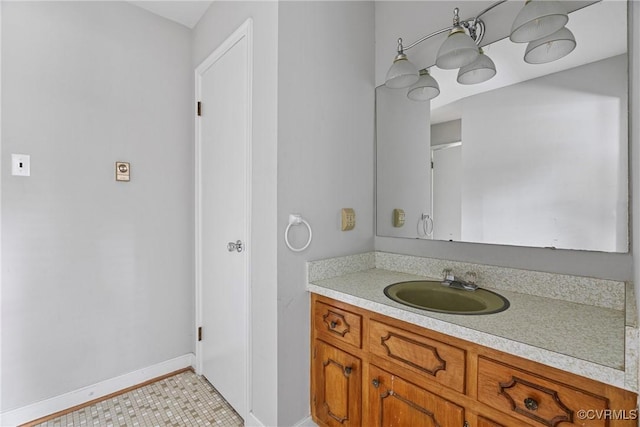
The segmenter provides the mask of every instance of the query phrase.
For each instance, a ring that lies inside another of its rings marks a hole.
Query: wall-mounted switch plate
[[[347,231],[352,230],[355,226],[356,221],[354,209],[350,208],[342,208],[342,224],[341,231]]]
[[[12,154],[12,175],[17,176],[30,176],[30,155],[20,154]]]
[[[115,170],[116,174],[116,181],[130,181],[130,164],[127,162],[116,162],[116,166]]]
[[[401,227],[404,225],[405,221],[405,213],[403,209],[401,209],[395,208],[397,209],[393,209],[393,226],[396,227]]]

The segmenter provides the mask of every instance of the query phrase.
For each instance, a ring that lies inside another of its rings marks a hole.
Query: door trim
[[[434,194],[436,194],[436,186],[434,162],[435,162],[435,153],[441,151],[447,150],[453,148],[462,146],[462,141],[455,141],[455,142],[439,144],[432,146],[430,152],[430,159],[431,163],[430,174],[430,205],[429,209],[432,221],[440,220],[437,218],[435,218],[435,209],[434,211],[435,201]],[[433,223],[432,233],[430,239],[433,240],[439,240],[435,238],[435,223]]]
[[[246,277],[246,301],[244,301],[248,318],[246,324],[245,336],[247,345],[247,353],[243,356],[245,360],[246,371],[245,398],[247,414],[239,414],[245,421],[251,410],[251,357],[252,351],[251,328],[251,253],[252,243],[251,232],[252,210],[252,144],[253,128],[252,124],[253,40],[253,20],[249,18],[241,25],[195,69],[195,100],[194,104],[195,130],[195,157],[194,161],[195,183],[195,322],[193,330],[193,335],[195,343],[195,369],[197,374],[202,374],[202,342],[198,341],[197,329],[202,323],[202,242],[201,237],[203,221],[201,212],[202,188],[202,178],[201,147],[202,143],[201,126],[201,119],[196,113],[197,102],[201,100],[201,89],[202,75],[217,61],[242,39],[246,39],[247,83],[246,101],[247,105],[246,114],[246,138],[245,142],[246,154],[246,186],[245,259],[244,266]],[[206,340],[207,331],[202,333]],[[207,110],[205,104],[202,109]]]
[[[430,150],[430,157],[431,165],[433,165],[434,160],[434,152],[455,147],[462,145],[462,141],[457,141],[455,142],[433,145]],[[431,198],[430,203],[430,213],[432,219],[434,216],[434,196],[433,198],[434,192],[434,170],[433,166],[430,169],[431,186],[430,193]]]

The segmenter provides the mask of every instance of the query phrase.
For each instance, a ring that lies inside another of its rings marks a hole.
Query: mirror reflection
[[[443,70],[431,66],[430,73],[440,84],[440,94],[429,102],[417,102],[407,97],[407,90],[378,87],[376,91],[377,184],[377,234],[383,236],[446,240],[495,244],[615,252],[628,252],[628,130],[626,27],[626,2],[605,1],[571,12],[569,25],[577,41],[576,49],[566,57],[549,64],[527,64],[522,61],[523,48],[505,39],[482,48],[496,64],[497,75],[489,81],[474,85],[461,85],[456,82],[458,70]]]

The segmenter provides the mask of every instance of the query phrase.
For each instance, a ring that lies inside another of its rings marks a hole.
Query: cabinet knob
[[[531,411],[536,411],[538,408],[538,403],[535,399],[531,398],[527,398],[524,400],[524,404],[527,409]]]
[[[374,388],[378,388],[380,384],[379,380],[378,378],[374,378],[372,381],[372,386],[373,384]]]
[[[344,373],[345,377],[349,377],[352,371],[352,367],[345,367],[344,369]]]
[[[331,329],[335,329],[337,326],[337,322],[335,321],[331,321],[330,323],[330,327]]]

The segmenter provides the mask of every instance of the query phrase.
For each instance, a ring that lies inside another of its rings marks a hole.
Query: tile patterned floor
[[[238,415],[210,384],[203,378],[190,371],[186,371],[173,376],[73,412],[37,425],[43,427],[88,426],[112,427],[135,426],[145,427],[160,426],[197,426],[242,427],[244,423]]]

